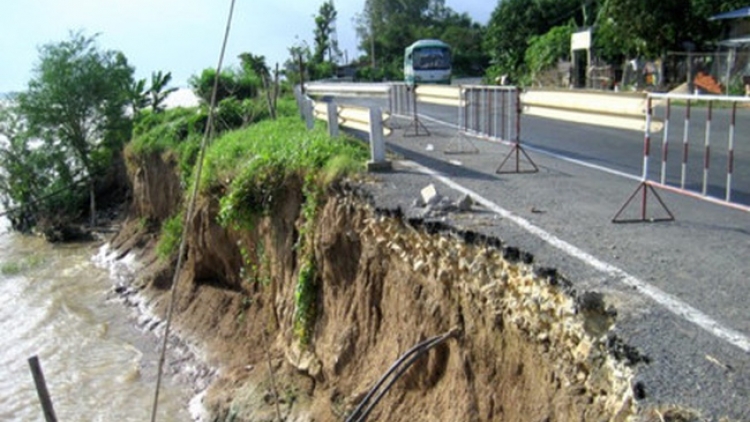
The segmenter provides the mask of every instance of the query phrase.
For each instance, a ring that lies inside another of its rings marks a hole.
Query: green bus
[[[404,60],[404,74],[406,83],[410,85],[419,84],[451,84],[451,49],[449,45],[439,40],[433,39],[417,40],[405,49]]]

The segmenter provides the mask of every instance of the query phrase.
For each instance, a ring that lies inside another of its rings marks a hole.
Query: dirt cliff
[[[282,198],[275,199],[272,211],[258,219],[251,229],[224,228],[217,223],[218,198],[202,197],[189,227],[187,259],[179,280],[174,324],[179,335],[203,348],[208,363],[218,368],[218,375],[202,400],[212,420],[252,421],[279,420],[314,421],[343,420],[394,361],[413,346],[434,335],[451,332],[450,338],[421,357],[393,386],[370,416],[370,420],[409,421],[622,421],[639,419],[636,401],[640,387],[632,381],[633,366],[647,360],[610,333],[617,316],[596,293],[577,294],[554,270],[534,267],[532,256],[488,237],[433,222],[404,218],[398,210],[378,210],[376,200],[355,182],[339,182],[329,187],[317,211],[312,236],[314,317],[309,342],[301,341],[294,314],[301,295],[298,285],[303,264],[299,244],[304,225],[302,180],[287,180]],[[129,167],[134,199],[130,221],[112,243],[123,253],[137,252],[145,266],[137,282],[157,313],[165,313],[174,262],[159,261],[152,252],[157,224],[180,209],[179,177],[169,158],[153,156]]]

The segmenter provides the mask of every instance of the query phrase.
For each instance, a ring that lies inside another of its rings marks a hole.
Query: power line
[[[194,212],[199,183],[201,176],[206,147],[209,139],[213,137],[214,131],[214,120],[219,80],[231,27],[235,4],[235,0],[231,0],[225,33],[217,66],[212,93],[207,124],[204,133],[197,163],[196,175],[187,212],[183,221],[183,230],[179,249],[179,253],[170,290],[170,296],[167,316],[160,355],[158,363],[157,378],[151,417],[151,422],[155,422],[158,406],[158,401],[163,371],[163,367],[174,308],[178,282],[183,262],[183,258],[186,253],[186,246],[187,231]]]

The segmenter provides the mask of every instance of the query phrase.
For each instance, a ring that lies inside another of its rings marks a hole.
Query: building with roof
[[[727,80],[730,81],[730,74],[738,75],[744,85],[745,95],[750,95],[750,6],[712,16],[709,20],[716,21],[725,21],[725,35],[723,40],[718,43],[719,47],[727,51]]]

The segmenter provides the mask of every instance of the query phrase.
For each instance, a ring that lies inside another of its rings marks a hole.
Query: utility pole
[[[371,66],[374,70],[376,66],[375,53],[375,41],[374,36],[375,38],[374,29],[374,24],[371,16],[370,19],[370,46]]]

